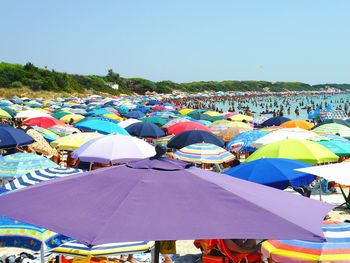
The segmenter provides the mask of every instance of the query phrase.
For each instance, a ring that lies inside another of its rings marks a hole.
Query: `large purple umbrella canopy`
[[[333,206],[317,201],[246,181],[189,166],[181,161],[163,158],[148,158],[122,165],[111,167],[46,182],[0,196],[0,215],[9,217],[43,227],[73,238],[87,245],[96,245],[108,243],[144,240],[179,240],[225,238],[288,239],[323,240],[321,222],[325,215]]]

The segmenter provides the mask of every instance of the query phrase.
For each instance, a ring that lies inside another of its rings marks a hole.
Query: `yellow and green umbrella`
[[[103,136],[104,135],[94,132],[89,132],[85,133],[77,133],[66,136],[58,139],[52,142],[51,141],[51,145],[55,147],[57,146],[62,150],[74,151],[74,150],[78,148],[83,144],[95,138]]]
[[[245,121],[250,122],[254,121],[253,120],[253,117],[251,116],[241,114],[237,114],[237,115],[230,116],[229,119],[233,121],[241,121],[241,122],[245,120]]]
[[[260,159],[261,158],[285,158],[302,161],[311,164],[325,163],[332,162],[338,162],[339,157],[329,150],[323,146],[317,143],[310,141],[306,140],[294,139],[287,139],[275,142],[263,146],[247,158],[247,162]]]
[[[2,109],[0,109],[0,120],[1,118],[8,119],[12,118],[12,116],[6,111]]]
[[[69,123],[71,119],[73,119],[73,123],[77,122],[85,118],[85,117],[79,114],[69,114],[67,115],[66,115],[60,118],[60,120],[66,123]]]

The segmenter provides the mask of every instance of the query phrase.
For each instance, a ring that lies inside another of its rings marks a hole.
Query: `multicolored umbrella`
[[[298,240],[271,240],[265,241],[262,245],[262,253],[267,257],[272,257],[274,262],[293,263],[328,262],[326,263],[335,262],[344,263],[349,262],[350,256],[350,223],[345,223],[333,224],[329,223],[323,225],[322,229],[327,240],[323,242],[318,242]]]
[[[55,147],[57,146],[62,150],[74,151],[75,150],[85,143],[95,138],[103,136],[102,134],[95,132],[96,133],[88,132],[86,133],[79,133],[73,134],[63,137],[60,138],[52,142],[51,141],[51,145]]]
[[[167,123],[162,126],[162,128],[167,128],[178,123],[183,122],[187,122],[191,121],[185,118],[174,118],[176,119],[172,119],[167,122]]]
[[[222,148],[216,145],[209,143],[198,143],[186,146],[175,152],[175,157],[179,159],[187,162],[196,163],[209,163],[209,164],[229,162],[234,160],[236,157],[229,152]]]
[[[55,133],[54,133],[51,131],[47,129],[36,126],[33,126],[32,128],[42,134],[43,137],[50,142],[55,140],[59,138],[59,136]]]
[[[67,136],[76,133],[80,133],[80,130],[71,126],[63,125],[56,125],[47,129],[54,133],[60,136]]]
[[[41,169],[49,168],[54,167],[58,167],[58,165],[49,159],[39,155],[30,153],[16,153],[9,155],[0,157],[0,177],[7,178],[19,177],[29,172],[35,171]]]
[[[73,168],[57,167],[53,167],[55,168],[50,168],[38,170],[33,171],[28,173],[5,184],[5,189],[10,190],[15,190],[20,189],[39,183],[43,181],[51,180],[52,179],[64,177],[83,172],[83,170]]]
[[[5,119],[9,119],[13,117],[6,111],[2,109],[0,109],[0,119],[2,118]]]
[[[233,126],[232,126],[218,133],[217,132],[217,136],[221,138],[225,141],[227,142],[229,141],[240,133],[248,131],[253,130],[253,128],[246,124],[241,122],[236,122],[241,124]]]
[[[14,247],[28,249],[34,251],[40,251],[44,243],[44,249],[51,249],[57,246],[60,246],[64,241],[69,240],[69,238],[53,232],[49,230],[24,223],[8,218],[4,217],[0,217],[0,247]]]
[[[70,256],[91,257],[105,256],[121,254],[133,254],[137,253],[150,251],[154,246],[154,241],[144,241],[128,242],[114,243],[92,246],[87,246],[77,241],[70,241],[72,242],[67,242],[58,247],[51,250],[52,253],[61,254]]]
[[[306,140],[292,139],[287,139],[275,142],[263,146],[247,158],[247,162],[255,160],[262,158],[285,158],[302,161],[311,164],[323,163],[332,162],[338,162],[339,157],[326,148],[314,142]]]
[[[269,133],[268,131],[258,130],[251,130],[249,131],[243,132],[234,137],[227,145],[226,148],[229,151],[233,150],[235,151],[240,150],[238,151],[245,152],[252,152],[256,150],[256,147],[253,147],[251,144],[255,141],[268,134]],[[240,145],[238,150],[237,150],[236,145]]]
[[[331,123],[327,124],[324,124],[312,130],[316,133],[320,134],[327,133],[339,135],[343,137],[349,138],[350,136],[350,128],[347,126],[341,124],[335,123]]]

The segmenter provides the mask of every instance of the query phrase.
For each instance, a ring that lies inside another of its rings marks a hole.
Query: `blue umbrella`
[[[263,158],[258,160],[242,164],[238,166],[232,168],[224,172],[226,174],[234,177],[253,182],[273,187],[279,189],[283,190],[289,186],[295,187],[307,185],[314,180],[314,176],[309,174],[294,171],[294,169],[309,167],[311,166],[306,163],[298,161],[288,159],[280,158]]]
[[[139,111],[131,111],[127,113],[126,116],[128,118],[140,119],[141,118],[145,116],[145,114],[143,112]]]
[[[226,148],[227,150],[231,150],[233,145],[241,143],[244,145],[240,148],[241,153],[242,152],[252,152],[256,150],[256,148],[251,146],[252,143],[270,132],[266,131],[260,130],[251,130],[249,131],[243,132],[234,137],[227,145]]]
[[[179,133],[172,138],[169,141],[167,147],[172,148],[180,149],[186,146],[197,143],[201,143],[204,142],[209,143],[222,147],[224,146],[224,141],[220,138],[213,134],[209,132],[200,130],[190,130]]]
[[[80,129],[80,130],[89,131],[93,132],[96,131],[103,134],[116,134],[129,135],[129,133],[115,122],[106,119],[96,118],[87,118],[89,119],[84,119],[74,124],[74,127]]]
[[[88,111],[86,114],[86,116],[93,116],[93,115],[97,116],[105,114],[107,114],[111,113],[110,111],[103,109],[93,109],[95,110]]]
[[[28,135],[22,130],[11,127],[7,125],[1,125],[0,128],[0,149],[3,148],[9,148],[17,146],[21,146],[30,144],[34,142],[33,138]]]
[[[137,122],[126,127],[126,131],[130,133],[129,134],[137,137],[148,138],[157,138],[165,136],[165,132],[162,130],[156,125],[152,123],[144,122]]]
[[[285,122],[290,120],[291,119],[281,116],[276,116],[278,117],[274,117],[267,120],[262,123],[261,126],[265,127],[278,126]]]
[[[83,172],[83,170],[79,169],[72,168],[58,167],[52,167],[54,168],[50,168],[33,171],[28,173],[5,184],[5,190],[10,190],[8,191],[20,189],[39,183],[43,181],[47,181],[52,179],[64,177]]]

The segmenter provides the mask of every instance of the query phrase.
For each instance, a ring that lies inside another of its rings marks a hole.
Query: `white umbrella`
[[[123,128],[125,128],[132,124],[139,122],[140,122],[140,120],[129,118],[131,119],[128,119],[124,121],[119,122],[118,125],[122,127]]]
[[[134,159],[141,159],[151,157],[156,154],[154,147],[148,143],[142,140],[135,137],[117,134],[113,135],[109,135],[96,138],[81,145],[78,149],[73,152],[73,157],[78,158],[82,161],[89,162],[116,163],[116,162]]]
[[[44,117],[48,117],[52,118],[52,116],[42,111],[38,110],[26,110],[18,113],[15,117],[18,118],[23,118],[27,119],[27,118]]]
[[[273,131],[266,135],[260,138],[254,142],[252,144],[253,147],[259,148],[263,146],[264,145],[283,140],[288,139],[308,139],[317,136],[317,134],[311,131],[299,128],[284,128],[274,131]]]

